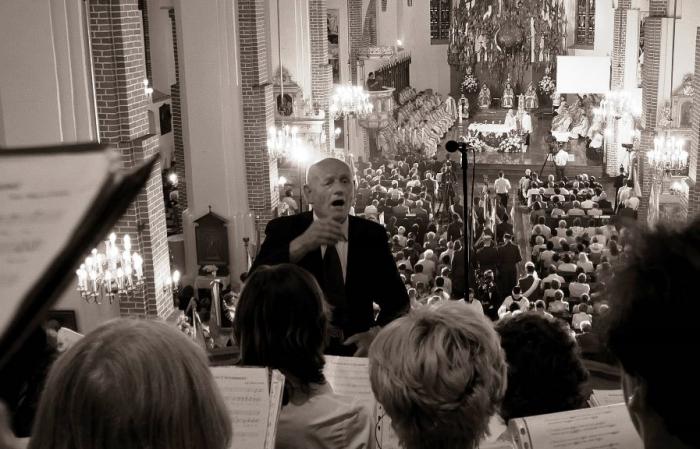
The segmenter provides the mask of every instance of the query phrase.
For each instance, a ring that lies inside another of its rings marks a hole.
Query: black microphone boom
[[[453,153],[457,151],[463,152],[467,151],[467,144],[464,142],[460,142],[452,140],[451,141],[446,142],[445,147],[448,152]]]

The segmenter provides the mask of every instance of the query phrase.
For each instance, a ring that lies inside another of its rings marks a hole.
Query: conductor
[[[348,215],[354,198],[355,188],[349,166],[340,160],[327,157],[309,168],[304,193],[309,204],[313,205],[313,211],[291,216],[279,217],[269,222],[265,230],[266,238],[250,272],[265,264],[294,263],[312,273],[322,288],[331,307],[330,332],[331,340],[326,349],[327,354],[364,356],[379,328],[409,310],[409,299],[389,249],[385,228],[371,221]],[[373,302],[381,308],[375,321]]]

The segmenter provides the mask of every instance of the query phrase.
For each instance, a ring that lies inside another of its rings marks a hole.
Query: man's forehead
[[[342,161],[334,158],[327,158],[311,166],[308,173],[308,178],[325,179],[331,177],[337,177],[345,175],[350,176],[350,169],[348,165]]]

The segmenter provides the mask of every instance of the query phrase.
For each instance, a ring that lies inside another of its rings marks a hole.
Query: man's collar
[[[349,232],[349,225],[350,217],[348,216],[345,221],[341,224],[341,230],[344,236],[346,241],[348,240]],[[313,213],[313,221],[315,221],[319,219],[315,213],[314,211]]]

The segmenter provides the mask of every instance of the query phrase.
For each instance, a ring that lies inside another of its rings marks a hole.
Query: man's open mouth
[[[341,207],[345,205],[345,201],[341,199],[337,199],[332,202],[331,205],[335,207]]]

